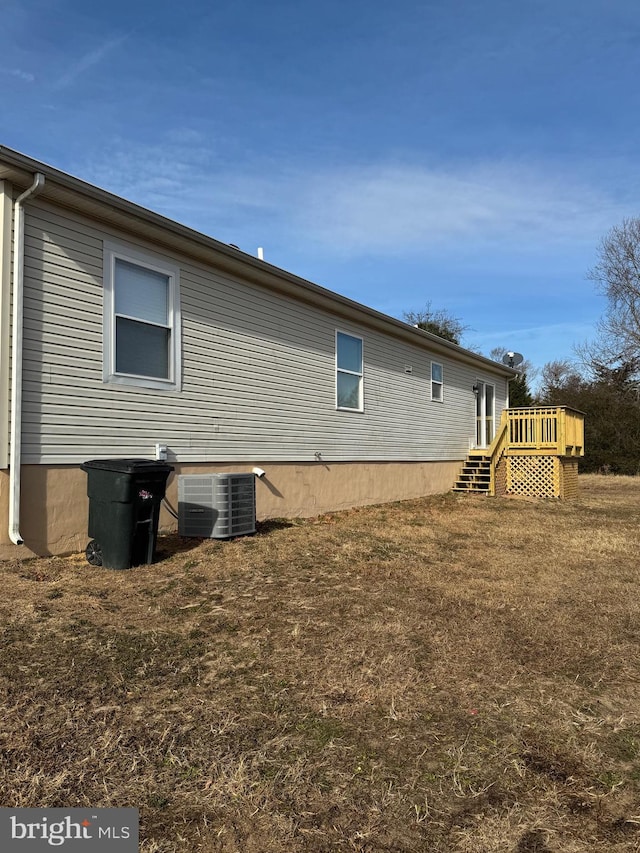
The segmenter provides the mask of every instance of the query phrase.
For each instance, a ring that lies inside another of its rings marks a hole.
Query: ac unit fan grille
[[[188,537],[215,538],[227,538],[254,533],[256,529],[255,488],[255,478],[253,474],[234,473],[204,475],[179,475],[178,480],[178,534]]]

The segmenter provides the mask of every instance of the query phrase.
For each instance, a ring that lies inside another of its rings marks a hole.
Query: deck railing
[[[492,458],[496,463],[502,455],[535,455],[584,456],[584,416],[582,412],[563,406],[558,407],[543,407],[515,408],[504,410],[495,436],[490,446],[472,451],[473,455],[481,455]]]
[[[559,407],[538,407],[509,409],[504,411],[502,417],[508,424],[508,442],[506,450],[507,455],[513,454],[528,455],[582,456],[584,452],[584,417],[583,413],[565,406]]]

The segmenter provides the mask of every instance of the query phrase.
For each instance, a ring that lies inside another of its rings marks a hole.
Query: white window
[[[337,408],[355,411],[363,411],[363,339],[341,332],[336,332],[336,402]]]
[[[123,245],[104,243],[104,362],[103,377],[106,382],[135,385],[168,390],[179,390],[181,377],[179,287],[179,269],[158,257]]]
[[[432,361],[431,366],[431,401],[443,402],[443,368],[441,364]]]

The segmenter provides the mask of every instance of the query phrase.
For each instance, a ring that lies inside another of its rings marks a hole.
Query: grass
[[[80,555],[4,564],[2,577],[0,671],[0,788],[3,806],[127,806],[140,808],[142,853],[316,851],[458,851],[462,853],[566,853],[640,851],[640,583],[637,559],[640,479],[582,476],[578,502],[530,502],[446,495],[293,521],[262,523],[258,535],[225,542],[159,537],[160,562],[123,573],[93,568]]]

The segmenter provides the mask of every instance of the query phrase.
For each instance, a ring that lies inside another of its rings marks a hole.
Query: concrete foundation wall
[[[445,492],[451,489],[460,469],[461,460],[445,462],[293,463],[253,462],[249,464],[177,464],[168,482],[167,503],[177,511],[177,475],[210,472],[248,472],[255,466],[263,468],[267,475],[256,482],[257,517],[260,521],[268,518],[307,517],[356,506],[389,502]],[[26,544],[14,547],[8,538],[8,470],[0,471],[0,560],[70,553],[83,550],[87,544],[88,499],[86,495],[87,475],[77,466],[24,465],[22,469],[20,532]],[[163,506],[160,521],[160,530],[176,529],[176,521]]]

